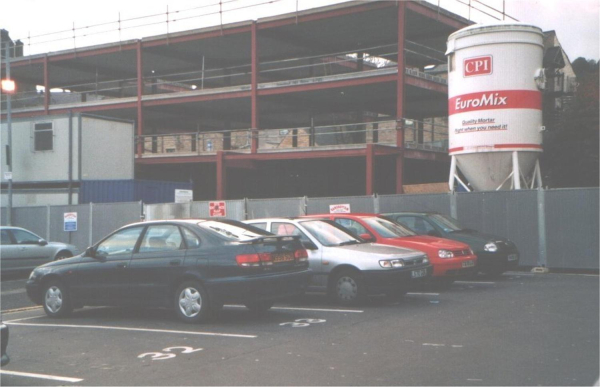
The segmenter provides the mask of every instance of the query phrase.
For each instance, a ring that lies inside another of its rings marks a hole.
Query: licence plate
[[[474,261],[469,260],[471,261],[466,261],[462,262],[462,267],[464,268],[473,267],[474,265]]]
[[[273,254],[272,258],[274,263],[282,262],[293,261],[294,259],[294,255],[291,253],[280,253],[278,254]]]
[[[418,278],[425,277],[427,274],[427,269],[421,269],[419,270],[415,270],[411,272],[411,277],[414,278]]]
[[[518,255],[516,254],[511,254],[509,255],[508,256],[508,261],[514,261],[518,260]]]

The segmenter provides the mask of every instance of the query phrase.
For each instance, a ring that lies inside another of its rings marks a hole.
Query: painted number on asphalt
[[[163,360],[175,358],[177,354],[173,353],[153,352],[143,353],[137,357],[141,359],[150,356],[152,360]],[[165,348],[161,351],[168,352],[172,352],[176,350],[181,350],[181,354],[188,354],[204,350],[201,348],[197,348],[195,349],[191,347],[183,346],[177,346],[175,347],[171,347]]]
[[[290,326],[294,328],[311,326],[309,325],[313,324],[322,323],[326,322],[326,320],[320,319],[298,319],[293,322],[289,322],[281,323],[280,326]]]

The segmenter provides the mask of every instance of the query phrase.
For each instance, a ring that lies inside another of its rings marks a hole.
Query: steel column
[[[258,147],[258,132],[259,122],[258,99],[258,74],[259,68],[258,64],[257,29],[257,24],[254,20],[251,27],[251,127],[252,131],[251,144],[251,153],[257,153]]]
[[[49,70],[48,63],[48,57],[46,54],[44,57],[43,67],[44,87],[44,114],[47,115],[49,114],[50,94]]]
[[[224,200],[226,197],[226,168],[224,155],[224,151],[218,151],[216,159],[216,178],[217,182],[216,187],[216,200]]]
[[[397,121],[396,142],[396,146],[402,150],[396,159],[396,193],[399,194],[403,193],[404,143],[404,130],[402,121],[404,116],[404,95],[405,73],[405,57],[404,53],[405,43],[405,21],[406,5],[405,1],[399,1],[397,5],[398,11],[398,38],[398,45],[397,64],[398,68],[397,75]]]
[[[374,148],[373,144],[367,144],[366,149],[366,195],[373,195],[374,191]]]
[[[137,87],[137,151],[137,157],[141,157],[142,153],[142,141],[141,137],[143,134],[143,108],[142,104],[143,86],[143,73],[142,50],[142,44],[141,40],[138,40],[137,45]]]

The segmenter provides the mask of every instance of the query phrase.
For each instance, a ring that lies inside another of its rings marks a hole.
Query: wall
[[[69,202],[68,189],[22,189],[13,191],[13,207],[22,207],[46,205],[67,205]],[[8,205],[8,194],[3,189],[0,197],[0,201],[2,208]],[[77,189],[73,189],[72,199],[72,203],[78,203],[78,196]]]

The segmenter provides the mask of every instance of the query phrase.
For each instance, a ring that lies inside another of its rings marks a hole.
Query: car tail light
[[[298,263],[302,262],[306,262],[308,259],[308,254],[306,250],[304,249],[300,249],[295,251],[294,256],[296,260]]]
[[[247,267],[259,267],[261,264],[261,258],[260,260],[259,254],[244,254],[242,255],[238,255],[237,254],[236,259],[238,266]]]
[[[259,255],[260,263],[261,261],[262,265],[267,266],[273,265],[273,262],[272,257],[270,253],[260,253]]]

